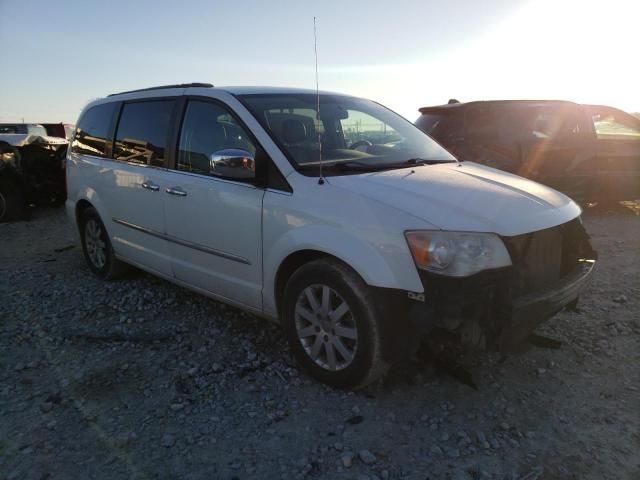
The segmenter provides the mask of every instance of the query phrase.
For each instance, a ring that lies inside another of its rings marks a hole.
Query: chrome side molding
[[[152,236],[166,240],[173,243],[209,254],[247,265],[251,265],[251,262],[247,259],[243,257],[225,252],[202,245],[181,239],[141,226],[116,218],[111,218],[114,222]]]

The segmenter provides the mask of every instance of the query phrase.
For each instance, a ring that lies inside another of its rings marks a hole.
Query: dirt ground
[[[535,348],[517,356],[482,355],[470,369],[479,390],[475,390],[423,363],[395,369],[386,379],[359,393],[340,392],[314,382],[297,370],[278,327],[140,272],[118,282],[104,283],[91,276],[62,209],[42,209],[29,221],[0,226],[0,479],[150,478],[221,479],[495,479],[640,479],[640,217],[629,210],[585,215],[585,224],[601,257],[595,279],[582,299],[579,313],[561,312],[540,330],[563,343],[559,349]]]

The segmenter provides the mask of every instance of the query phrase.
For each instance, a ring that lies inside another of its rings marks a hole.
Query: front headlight
[[[512,265],[508,251],[502,241],[496,234],[435,231],[409,231],[405,233],[409,248],[416,264],[419,268],[450,276],[463,277],[485,270],[503,267]]]

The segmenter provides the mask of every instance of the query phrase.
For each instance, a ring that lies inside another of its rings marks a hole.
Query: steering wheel
[[[362,147],[367,147],[364,149],[359,151],[366,151],[367,148],[373,146],[372,142],[371,142],[367,140],[359,140],[350,145],[349,149],[352,149],[357,150]]]

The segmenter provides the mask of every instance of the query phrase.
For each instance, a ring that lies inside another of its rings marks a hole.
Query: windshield
[[[319,119],[317,113],[317,96],[313,94],[259,94],[239,96],[265,129],[269,131],[295,165],[301,168],[315,168],[320,164],[355,164],[369,168],[392,168],[415,165],[423,162],[453,162],[457,161],[447,151],[405,119],[372,101],[340,95],[321,95]]]

